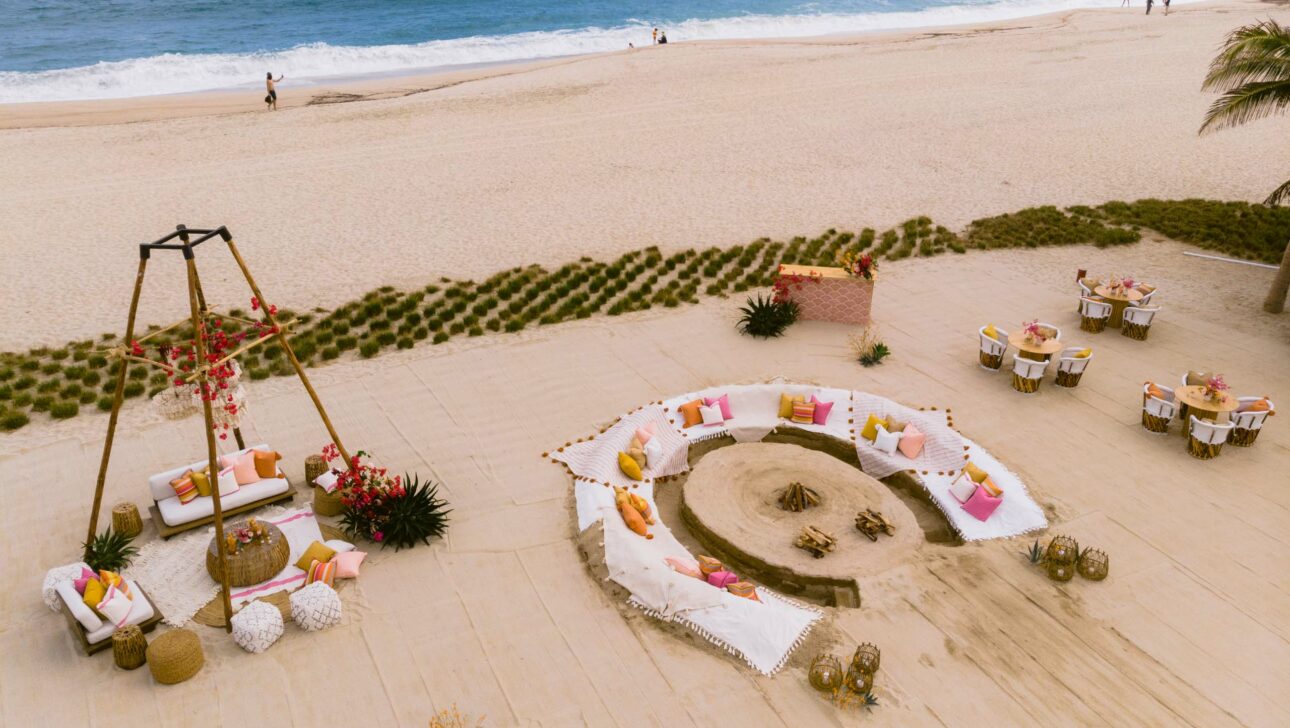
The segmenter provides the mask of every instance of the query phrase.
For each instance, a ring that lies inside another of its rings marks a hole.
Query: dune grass
[[[320,308],[306,314],[279,310],[280,320],[297,319],[290,336],[293,350],[305,367],[322,366],[349,356],[372,358],[390,350],[439,345],[458,337],[517,331],[600,315],[617,316],[655,308],[675,308],[707,296],[723,297],[771,285],[779,264],[833,265],[844,250],[862,251],[887,260],[1002,248],[1087,244],[1103,247],[1136,243],[1145,229],[1230,256],[1277,264],[1290,237],[1290,208],[1271,208],[1256,204],[1202,200],[1169,201],[1149,199],[1131,203],[1111,202],[1095,207],[1038,207],[976,220],[957,233],[922,216],[881,232],[866,227],[857,233],[829,229],[817,237],[774,241],[765,238],[727,248],[687,249],[667,254],[655,247],[629,252],[605,263],[585,257],[550,271],[537,265],[507,269],[479,282],[441,278],[417,290],[401,291],[387,285],[329,311]],[[105,355],[118,342],[118,334],[107,333],[98,339],[0,354],[0,431],[13,431],[33,422],[33,412],[65,420],[87,411],[110,409],[119,363]],[[238,358],[249,380],[261,380],[294,373],[280,345],[270,342]],[[163,373],[133,366],[124,390],[127,400],[151,396],[169,386]],[[148,340],[149,347],[178,344],[192,337],[183,327]],[[224,329],[235,332],[243,327],[227,318]],[[232,316],[249,317],[246,311],[231,310]]]

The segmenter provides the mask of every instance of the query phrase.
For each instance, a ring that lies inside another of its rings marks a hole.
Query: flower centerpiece
[[[849,276],[861,278],[870,281],[874,280],[878,266],[877,261],[868,253],[859,253],[853,250],[846,250],[841,253],[838,259],[841,266]]]
[[[1036,319],[1028,322],[1023,322],[1023,332],[1026,342],[1032,344],[1041,344],[1049,338],[1047,330]]]
[[[1217,374],[1208,378],[1203,386],[1203,394],[1210,402],[1220,403],[1224,401],[1226,397],[1226,393],[1229,389],[1221,374]]]
[[[351,459],[347,469],[339,471],[337,487],[342,505],[341,528],[352,537],[362,537],[385,546],[393,545],[396,550],[428,542],[429,538],[442,535],[447,525],[447,502],[437,497],[437,484],[430,482],[422,483],[416,475],[391,475],[388,470],[365,461],[369,454],[359,450]],[[322,449],[321,458],[329,463],[340,458],[338,448],[332,443]]]

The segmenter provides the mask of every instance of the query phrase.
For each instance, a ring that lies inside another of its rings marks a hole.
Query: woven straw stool
[[[119,667],[128,670],[136,669],[144,664],[148,645],[145,637],[139,627],[135,625],[129,625],[115,631],[111,637],[115,664]]]
[[[147,661],[154,680],[162,684],[175,684],[188,680],[199,672],[204,664],[204,655],[199,638],[195,633],[187,629],[177,629],[168,632],[155,639],[146,651]]]
[[[132,538],[140,534],[142,530],[142,522],[140,514],[135,504],[130,502],[121,502],[112,507],[112,528],[114,532],[122,534],[128,538]]]
[[[305,478],[306,484],[310,486],[314,485],[314,480],[320,475],[328,470],[327,462],[323,460],[321,456],[315,454],[307,457],[305,461]]]
[[[343,505],[341,501],[339,488],[336,492],[329,494],[320,487],[315,486],[314,490],[313,509],[316,515],[331,517],[340,515],[343,510]]]

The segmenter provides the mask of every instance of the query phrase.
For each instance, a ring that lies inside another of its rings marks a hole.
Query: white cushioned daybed
[[[656,479],[687,472],[689,443],[730,435],[737,442],[758,442],[778,428],[794,428],[828,436],[855,448],[866,473],[873,466],[882,478],[905,470],[923,485],[960,535],[966,540],[1005,537],[1048,526],[1041,509],[1028,496],[1023,482],[977,445],[951,429],[946,411],[920,411],[862,392],[777,381],[765,384],[717,386],[672,397],[630,412],[597,436],[556,449],[549,457],[565,465],[573,477],[579,531],[601,522],[605,537],[605,560],[610,579],[632,592],[627,603],[663,620],[682,623],[714,643],[743,658],[753,668],[766,675],[775,673],[823,614],[759,586],[760,603],[733,595],[670,569],[666,557],[694,560],[658,516],[652,500]],[[859,414],[885,410],[918,424],[933,444],[915,458],[878,452],[858,434],[864,423]],[[1005,492],[1004,502],[985,523],[964,512],[948,487],[969,459],[988,470]],[[641,481],[629,480],[618,467],[618,452],[626,451],[638,428],[652,422],[663,442],[662,456],[645,467]],[[649,501],[657,518],[647,541],[629,530],[615,509],[614,487],[626,487]],[[824,424],[797,423],[778,417],[781,394],[834,403]],[[731,417],[719,423],[686,427],[678,409],[684,403],[727,395]]]
[[[151,630],[162,619],[162,615],[155,608],[146,594],[133,580],[126,578],[132,596],[130,612],[122,624],[116,625],[102,618],[86,604],[70,578],[56,582],[55,589],[60,599],[62,610],[68,618],[69,624],[87,655],[111,647],[111,636],[120,627],[136,625],[146,632]]]
[[[198,496],[187,504],[181,503],[170,483],[188,471],[204,468],[207,462],[203,460],[152,475],[148,481],[154,505],[149,508],[160,535],[164,538],[213,522],[214,500],[212,496]],[[289,500],[294,496],[292,486],[279,467],[277,477],[261,479],[253,483],[238,486],[237,491],[221,496],[221,508],[224,516],[234,515],[280,501]],[[237,457],[251,450],[267,451],[271,449],[265,443],[233,452],[222,457]]]

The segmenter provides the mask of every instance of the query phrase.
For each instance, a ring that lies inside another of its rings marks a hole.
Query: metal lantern
[[[814,657],[808,672],[808,679],[812,687],[823,693],[835,693],[842,684],[844,676],[839,660],[831,654],[821,654]]]
[[[873,674],[856,669],[854,662],[852,667],[848,669],[844,681],[844,685],[849,691],[858,695],[863,695],[871,690],[873,683]]]
[[[1095,549],[1088,549],[1081,553],[1077,568],[1080,575],[1087,579],[1097,581],[1105,579],[1109,572],[1109,557],[1105,552]]]
[[[1048,561],[1046,565],[1046,570],[1050,579],[1060,582],[1066,582],[1071,580],[1074,576],[1076,572],[1076,565],[1072,563],[1064,563],[1053,561]]]
[[[880,649],[871,643],[863,643],[856,650],[851,663],[851,668],[871,675],[879,670],[880,663]]]
[[[1049,543],[1045,556],[1046,561],[1064,564],[1075,564],[1080,549],[1076,540],[1068,536],[1057,536]]]

